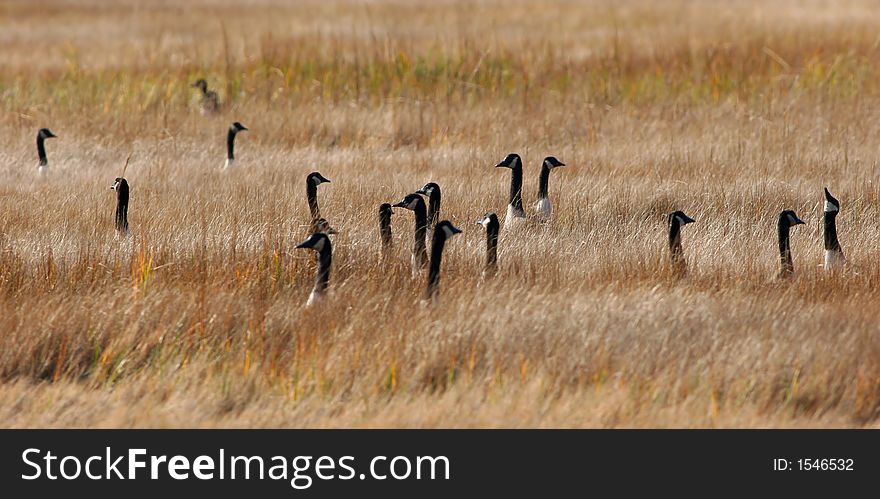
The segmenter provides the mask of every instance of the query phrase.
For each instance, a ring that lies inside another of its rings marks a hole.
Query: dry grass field
[[[198,0],[192,1],[6,0],[0,11],[0,427],[880,427],[880,12],[872,1],[602,1]],[[395,202],[430,180],[443,186],[443,215],[465,231],[447,244],[439,300],[430,307],[419,303],[426,278],[409,275],[413,214],[397,209],[393,218],[395,253],[386,264],[380,259],[376,212],[381,202]],[[484,231],[473,222],[486,211],[505,212],[510,173],[493,166],[509,151],[524,156],[526,207],[535,203],[540,159],[553,154],[569,165],[552,174],[553,223],[501,236],[498,277],[483,281]],[[318,188],[323,212],[336,229],[330,296],[319,307],[304,307],[314,278],[314,254],[293,248],[307,233],[304,176],[315,169],[333,181]],[[822,186],[842,200],[838,229],[849,267],[835,276],[822,271]],[[669,270],[665,215],[679,208],[698,221],[682,231],[690,273],[680,280]],[[808,222],[791,230],[796,276],[779,281],[775,217],[786,207]],[[109,187],[129,154],[131,237],[118,239],[113,228],[115,197]],[[218,91],[224,107],[217,116],[201,116],[191,83],[202,76]],[[226,128],[235,120],[250,128],[237,139],[235,172],[222,174]],[[38,179],[34,137],[41,126],[60,136],[47,142],[51,175]]]

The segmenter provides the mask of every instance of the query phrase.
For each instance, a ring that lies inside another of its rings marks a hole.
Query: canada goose
[[[789,236],[790,228],[797,225],[806,223],[798,218],[794,211],[790,210],[785,210],[780,213],[778,221],[778,231],[779,247],[781,263],[781,268],[780,277],[787,277],[792,275],[794,271],[792,258],[791,254]]]
[[[38,132],[36,140],[37,145],[38,159],[39,157],[38,171],[41,175],[48,173],[48,162],[44,144],[45,139],[58,137],[47,128],[41,128]]]
[[[824,188],[825,199],[823,220],[824,224],[824,246],[825,250],[824,265],[824,270],[832,270],[845,263],[845,259],[837,237],[836,222],[836,218],[840,209],[840,204],[838,200],[831,195],[827,188]]]
[[[683,252],[680,233],[682,226],[696,222],[681,211],[676,211],[668,215],[669,234],[669,238],[668,242],[673,270],[677,273],[682,274],[686,271],[686,262]]]
[[[320,224],[320,219],[328,222],[321,217],[321,211],[318,207],[318,186],[324,183],[331,182],[318,172],[311,172],[306,177],[306,200],[309,204],[309,213],[311,217],[309,224],[309,233],[319,232]]]
[[[415,220],[414,239],[412,250],[412,268],[414,276],[428,265],[428,261],[426,243],[427,225],[426,206],[421,196],[415,193],[408,195],[401,201],[391,206],[404,208],[413,211]]]
[[[433,182],[429,182],[420,189],[415,192],[424,195],[428,197],[427,215],[429,228],[433,229],[438,223],[440,214],[441,192],[439,185]]]
[[[129,226],[127,216],[130,189],[126,179],[122,177],[116,177],[110,188],[116,191],[117,199],[117,205],[115,215],[115,226],[119,234],[123,235],[127,235],[129,231]]]
[[[227,156],[224,168],[226,170],[232,167],[234,163],[234,146],[236,135],[241,131],[248,131],[248,129],[239,122],[234,122],[229,128],[227,135]]]
[[[391,219],[393,212],[391,204],[387,203],[382,203],[379,207],[379,221],[380,237],[383,254],[387,254],[391,248],[393,243],[392,236]]]
[[[327,234],[318,232],[312,234],[304,241],[295,247],[298,249],[314,249],[317,253],[317,259],[318,263],[315,282],[313,289],[305,306],[313,305],[322,299],[328,286],[331,266],[332,262],[332,245],[330,239]]]
[[[522,180],[523,176],[522,163],[520,156],[512,153],[506,156],[503,160],[496,165],[496,168],[503,167],[511,169],[511,179],[509,201],[506,216],[504,221],[505,227],[512,226],[510,225],[525,220],[525,212],[523,208],[522,191]]]
[[[200,89],[201,93],[201,97],[199,102],[202,115],[208,115],[216,113],[219,109],[219,98],[216,92],[208,90],[208,85],[206,79],[199,79],[190,86]]]
[[[494,212],[488,212],[480,219],[476,221],[476,225],[482,225],[486,230],[487,241],[486,252],[486,259],[485,268],[483,272],[484,276],[489,277],[494,276],[497,268],[497,249],[499,229],[499,222],[497,216]]]
[[[537,220],[541,222],[548,221],[552,215],[552,207],[548,193],[548,187],[550,171],[555,168],[566,165],[553,156],[548,156],[543,161],[539,180],[538,201],[536,205],[536,210]]]
[[[449,221],[445,220],[438,223],[435,228],[432,243],[430,265],[425,299],[429,300],[436,297],[438,290],[439,279],[443,248],[447,239],[463,231],[453,226]]]

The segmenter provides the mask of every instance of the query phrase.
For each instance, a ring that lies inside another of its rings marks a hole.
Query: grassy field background
[[[877,183],[880,136],[880,12],[871,1],[457,1],[426,2],[372,1],[45,1],[12,0],[0,4],[0,421],[3,427],[54,426],[323,427],[878,427],[880,419],[880,202]],[[439,302],[429,308],[419,304],[425,276],[414,281],[408,272],[413,215],[400,209],[393,217],[395,251],[386,264],[379,257],[377,206],[401,198],[431,180],[443,186],[443,215],[465,231],[447,244]],[[553,154],[569,165],[553,172],[550,185],[556,216],[551,225],[501,237],[498,278],[480,280],[485,235],[473,222],[486,211],[504,213],[510,173],[492,167],[509,151],[525,158],[525,201],[532,208],[541,158]],[[313,279],[314,255],[294,248],[307,233],[304,175],[316,169],[333,181],[318,189],[323,213],[336,229],[331,295],[321,308],[304,308]],[[837,276],[822,273],[822,186],[840,198],[839,234],[850,267]],[[682,231],[691,273],[677,280],[667,265],[665,214],[679,208],[698,221]],[[796,275],[790,281],[777,281],[776,216],[788,207],[808,223],[791,231]],[[114,195],[108,188],[129,154],[131,238],[118,239],[113,231]],[[202,76],[218,91],[225,106],[218,116],[200,116],[191,83]],[[52,175],[36,179],[35,131],[45,125],[60,137],[46,142]],[[233,120],[251,129],[238,137],[236,171],[222,175],[226,129]]]

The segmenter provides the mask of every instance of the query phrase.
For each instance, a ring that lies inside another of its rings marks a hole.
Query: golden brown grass
[[[877,193],[880,15],[871,2],[648,1],[306,2],[291,4],[279,1],[95,2],[4,2],[0,7],[0,349],[0,423],[4,426],[687,426],[877,426],[880,419],[880,265],[880,200]],[[379,260],[376,209],[381,202],[398,200],[430,180],[444,187],[443,215],[466,231],[448,244],[438,304],[426,308],[418,302],[425,281],[408,275],[412,215],[402,210],[394,216],[395,253],[386,269]],[[472,221],[489,209],[503,215],[509,175],[492,165],[513,150],[526,160],[526,203],[534,202],[539,161],[550,153],[568,163],[550,178],[556,218],[550,227],[502,237],[498,279],[480,281],[484,234]],[[294,249],[308,224],[303,182],[313,169],[334,181],[320,188],[322,210],[336,229],[332,293],[322,308],[304,309],[314,272],[313,255]],[[841,276],[822,273],[821,189],[826,184],[842,202],[839,236],[852,267]],[[690,275],[676,280],[666,266],[664,214],[680,208],[699,221],[683,230]],[[775,218],[782,208],[794,209],[808,224],[793,230],[796,278],[776,281]],[[107,188],[130,152],[131,238],[118,240],[113,231],[114,194]],[[203,75],[220,93],[226,107],[218,117],[200,117],[189,83]],[[222,176],[225,129],[235,119],[252,129],[238,138],[236,172]],[[51,177],[38,182],[33,137],[42,125],[60,135],[48,143]]]

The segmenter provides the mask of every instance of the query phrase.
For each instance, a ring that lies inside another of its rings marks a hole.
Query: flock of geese
[[[437,297],[443,251],[447,240],[462,232],[449,221],[440,218],[441,188],[437,183],[429,182],[419,189],[405,196],[397,203],[383,203],[378,207],[379,237],[383,256],[387,256],[392,246],[391,220],[394,207],[414,212],[414,234],[411,261],[413,275],[418,276],[428,267],[428,276],[423,300],[429,301]],[[316,304],[325,296],[328,287],[332,262],[332,243],[329,236],[338,233],[321,214],[317,195],[318,185],[332,182],[317,171],[306,176],[306,197],[310,212],[309,236],[295,248],[315,250],[317,257],[317,268],[314,286],[306,304],[310,306]],[[522,198],[523,164],[520,155],[510,153],[495,166],[511,170],[509,198],[504,223],[505,229],[521,226],[530,218],[538,223],[549,223],[553,212],[548,190],[550,171],[566,165],[553,156],[548,156],[542,161],[539,179],[538,199],[532,216],[527,216]],[[825,187],[824,192],[824,269],[835,270],[846,262],[837,237],[836,217],[840,209],[840,202]],[[682,246],[681,227],[696,221],[680,210],[668,214],[668,247],[672,269],[678,276],[687,273],[687,265]],[[791,210],[784,210],[779,214],[777,227],[780,259],[780,277],[790,277],[794,272],[790,243],[790,229],[805,223]],[[499,232],[501,228],[498,216],[493,212],[488,212],[475,222],[486,230],[486,256],[483,274],[485,278],[496,275]],[[130,188],[124,176],[128,163],[128,159],[121,176],[115,178],[111,187],[116,193],[115,229],[122,235],[129,235],[128,209]],[[41,176],[48,175],[49,167],[44,140],[57,137],[48,128],[41,128],[37,134],[38,171]],[[201,90],[201,110],[206,114],[216,112],[219,106],[216,92],[208,91],[206,80],[198,80],[192,86]],[[222,169],[227,171],[234,166],[234,147],[237,134],[249,130],[239,122],[234,122],[227,131],[227,157]],[[430,255],[427,246],[429,234],[431,242]]]

